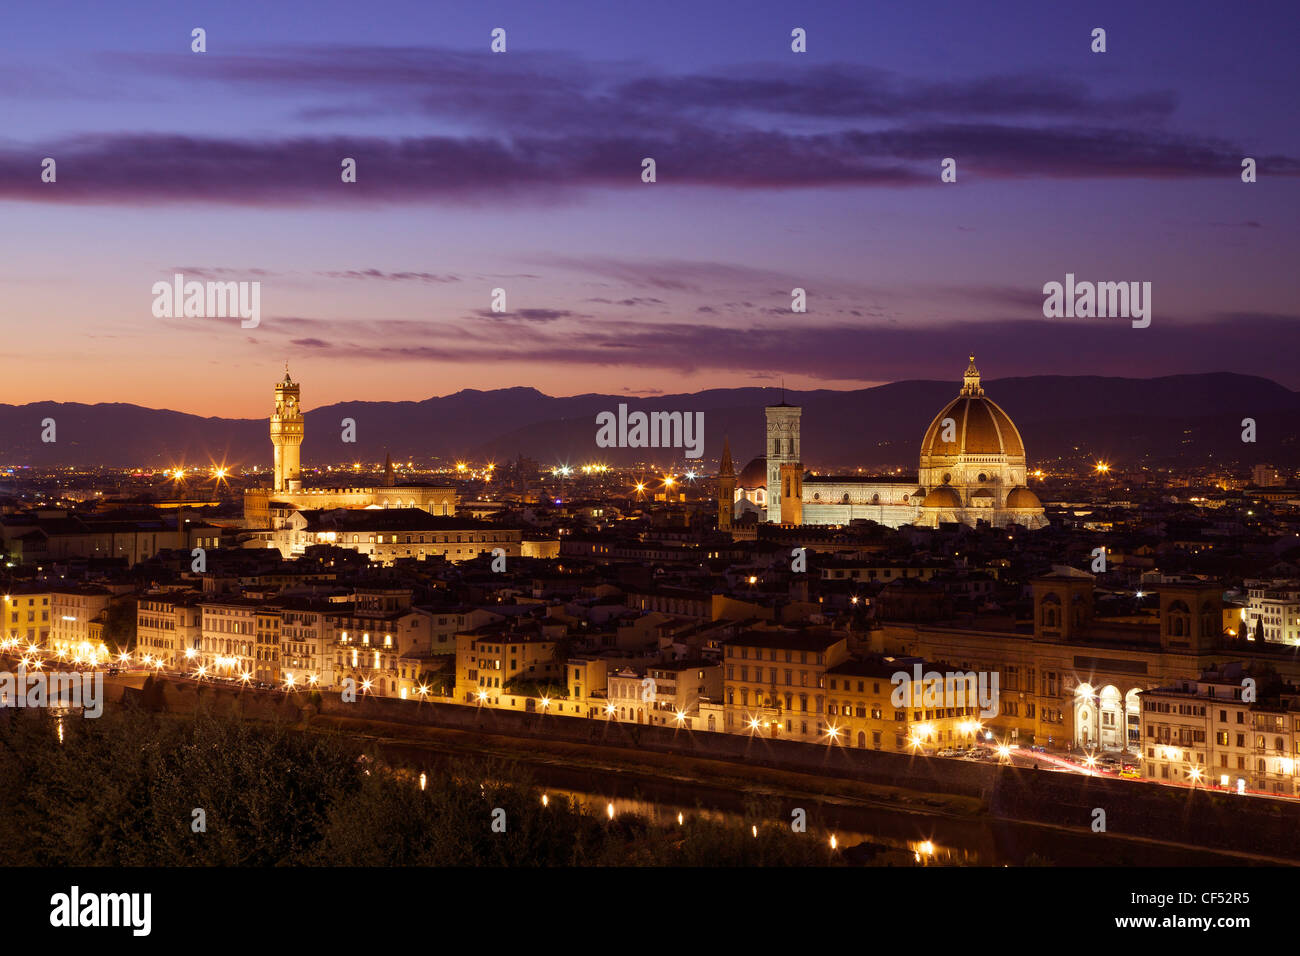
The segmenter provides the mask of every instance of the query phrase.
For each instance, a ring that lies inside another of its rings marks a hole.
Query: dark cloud
[[[1060,119],[1151,122],[1172,116],[1179,102],[1171,90],[1140,91],[1120,96],[1097,96],[1083,83],[1046,72],[1010,73],[939,82],[852,64],[830,64],[791,71],[763,63],[721,69],[715,72],[667,75],[624,64],[592,61],[560,52],[518,52],[502,59],[453,49],[332,46],[218,57],[116,55],[106,58],[111,65],[142,73],[216,82],[251,89],[319,94],[328,101],[301,111],[303,118],[335,120],[403,110],[527,129],[585,129],[596,123],[605,128],[640,129],[647,118],[733,115],[739,112],[843,120],[867,120],[949,116],[1051,117]]]
[[[184,274],[187,278],[202,279],[211,279],[235,277],[273,277],[281,274],[267,270],[258,268],[210,267],[178,266],[167,269],[168,274]]]
[[[338,137],[259,141],[143,134],[97,134],[42,145],[36,152],[57,157],[61,174],[56,189],[29,175],[33,151],[0,147],[0,198],[83,203],[202,201],[272,205],[330,202],[466,201],[514,196],[548,203],[561,201],[566,191],[594,186],[640,188],[640,159],[657,156],[660,185],[708,186],[741,189],[858,186],[938,186],[938,159],[955,156],[962,177],[1131,177],[1170,178],[1234,174],[1238,170],[1240,150],[1226,143],[1192,140],[1170,134],[1116,130],[962,125],[811,135],[764,131],[702,133],[683,140],[653,131],[638,137],[575,136],[562,139],[521,138],[512,140],[433,137],[395,141]],[[1280,155],[1260,158],[1273,175],[1297,175],[1300,162]],[[360,171],[358,183],[342,184],[338,166],[343,156],[356,157]],[[675,278],[657,287],[683,288]],[[429,275],[426,281],[454,281]]]
[[[698,292],[720,285],[750,286],[793,281],[792,277],[768,269],[706,260],[654,259],[632,259],[603,256],[569,256],[557,254],[538,256],[536,260],[551,267],[613,280],[620,285],[677,292]]]
[[[651,297],[633,297],[616,300],[598,297],[583,300],[592,303],[615,305],[627,307],[661,306],[667,304],[664,300]]]
[[[418,281],[428,283],[448,283],[462,281],[459,276],[447,274],[443,275],[424,272],[386,272],[372,268],[361,270],[331,271],[323,271],[316,274],[330,278],[355,279],[374,279],[399,282],[408,281]]]
[[[847,119],[894,119],[924,116],[1036,116],[1093,120],[1154,119],[1170,116],[1178,104],[1172,91],[1145,92],[1121,97],[1099,97],[1090,93],[1084,84],[1044,74],[1001,75],[938,83],[897,76],[880,70],[848,65],[826,65],[775,78],[772,69],[761,65],[723,75],[692,75],[677,77],[641,77],[619,86],[619,94],[664,111],[679,110],[756,111],[793,116]]]
[[[963,180],[1004,177],[1167,178],[1221,176],[1238,171],[1243,148],[1235,143],[1160,128],[1178,104],[1169,92],[1138,92],[1118,97],[1096,95],[1079,82],[1038,74],[999,75],[933,83],[840,64],[775,74],[769,65],[674,77],[555,53],[490,57],[445,50],[334,48],[238,57],[126,57],[129,70],[185,82],[219,82],[259,95],[328,95],[332,113],[365,121],[379,112],[414,111],[459,132],[403,138],[327,135],[269,139],[166,135],[128,131],[90,134],[24,146],[0,146],[0,197],[32,201],[130,203],[201,201],[258,204],[464,201],[521,198],[548,204],[567,201],[574,191],[594,187],[640,188],[641,159],[656,158],[659,189],[685,185],[742,189],[938,185],[938,160],[955,157]],[[1300,175],[1300,159],[1282,155],[1256,155],[1261,168],[1276,176]],[[58,186],[43,184],[30,172],[44,155],[59,160]],[[358,182],[342,184],[339,165],[345,156],[358,160]],[[452,281],[428,274],[378,274],[374,278]]]
[[[579,314],[569,310],[559,310],[536,308],[515,309],[500,313],[489,310],[478,310],[474,313],[480,318],[497,321],[510,322],[548,323],[567,318],[578,316]]]
[[[988,375],[1075,374],[1083,367],[1092,374],[1142,377],[1208,371],[1236,371],[1268,377],[1291,387],[1300,386],[1300,377],[1290,352],[1275,345],[1293,338],[1300,315],[1233,313],[1187,318],[1155,315],[1151,327],[1137,330],[1125,319],[1059,320],[1032,318],[931,323],[919,328],[915,323],[872,322],[803,324],[798,328],[687,323],[596,322],[532,328],[532,334],[516,341],[493,335],[474,341],[460,336],[465,323],[424,323],[417,334],[397,335],[390,322],[297,319],[298,326],[315,330],[314,339],[330,342],[326,355],[340,359],[425,360],[496,363],[515,360],[538,365],[618,366],[678,373],[800,374],[840,382],[873,382],[935,377],[936,355],[978,353]],[[262,330],[274,336],[279,323],[264,319]]]

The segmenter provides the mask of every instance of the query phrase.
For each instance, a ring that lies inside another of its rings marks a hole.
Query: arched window
[[[1043,627],[1058,627],[1060,623],[1060,598],[1054,593],[1050,593],[1043,598],[1041,609],[1041,622]]]
[[[1167,613],[1167,634],[1172,637],[1181,637],[1190,636],[1190,610],[1184,601],[1174,601],[1169,606]]]

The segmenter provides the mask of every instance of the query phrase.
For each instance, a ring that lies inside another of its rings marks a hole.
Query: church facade
[[[1040,500],[1027,487],[1026,453],[1019,431],[1006,413],[984,391],[972,354],[959,395],[941,409],[924,433],[916,475],[864,476],[814,476],[803,469],[800,431],[802,408],[784,403],[766,407],[766,486],[760,489],[732,481],[725,486],[734,510],[754,510],[773,523],[793,525],[844,525],[855,519],[867,519],[892,528],[906,525],[936,527],[941,523],[963,523],[974,527],[981,520],[999,528],[1014,524],[1035,530],[1048,524]],[[743,473],[754,473],[758,458]]]
[[[454,516],[459,502],[456,488],[449,486],[396,483],[391,458],[386,462],[384,485],[376,487],[338,487],[304,488],[301,476],[300,449],[305,433],[305,421],[300,402],[300,385],[292,381],[286,367],[285,378],[275,385],[275,405],[269,420],[274,459],[272,487],[247,489],[244,496],[245,526],[250,529],[280,528],[295,512],[341,509],[417,508],[434,515]]]

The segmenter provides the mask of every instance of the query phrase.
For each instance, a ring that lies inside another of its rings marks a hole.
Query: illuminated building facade
[[[292,381],[287,368],[285,378],[275,385],[274,406],[269,421],[274,460],[271,488],[251,488],[244,493],[244,512],[246,526],[251,529],[277,528],[290,513],[299,510],[417,508],[436,515],[455,516],[459,500],[456,489],[450,486],[396,483],[389,460],[384,484],[376,487],[351,487],[347,486],[308,488],[303,486],[300,447],[305,435],[305,418],[302,410],[299,383]]]
[[[917,475],[825,476],[804,472],[801,441],[801,408],[783,402],[766,408],[766,486],[762,489],[745,487],[753,462],[743,472],[738,486],[720,481],[720,501],[732,500],[734,510],[746,511],[764,505],[760,515],[772,523],[799,525],[845,525],[855,519],[868,519],[894,529],[906,525],[936,527],[941,523],[963,523],[973,527],[982,520],[997,528],[1013,524],[1036,530],[1048,524],[1040,500],[1026,485],[1028,475],[1024,442],[1010,417],[984,392],[972,354],[959,395],[938,412],[923,435]]]

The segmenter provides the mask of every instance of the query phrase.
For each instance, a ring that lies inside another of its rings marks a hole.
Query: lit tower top
[[[985,393],[980,383],[980,373],[976,367],[973,353],[969,355],[970,363],[964,375],[964,385],[960,395],[977,396],[981,396]]]
[[[724,443],[718,478],[717,519],[718,531],[729,532],[733,524],[735,502],[736,478],[728,440],[724,435]]]
[[[275,386],[275,408],[270,417],[270,435],[274,450],[274,491],[301,491],[300,462],[300,448],[304,435],[304,420],[300,404],[299,384],[292,381],[286,364],[285,378]]]
[[[724,436],[724,445],[719,474],[720,477],[735,477],[734,466],[729,447],[729,439]]]

